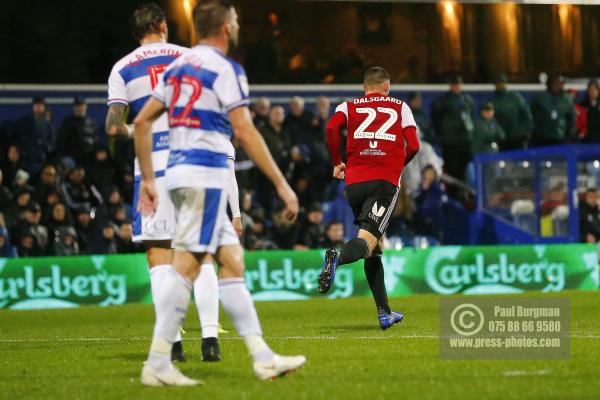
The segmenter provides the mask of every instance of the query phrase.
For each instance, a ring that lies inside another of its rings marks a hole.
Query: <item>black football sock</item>
[[[384,278],[384,270],[381,258],[381,255],[377,254],[364,260],[364,266],[365,274],[371,290],[377,309],[385,311],[388,315],[391,311],[388,302],[387,292],[386,290]]]
[[[360,238],[354,238],[346,243],[341,250],[338,265],[350,264],[366,257],[369,251],[369,247],[367,243],[364,239]]]

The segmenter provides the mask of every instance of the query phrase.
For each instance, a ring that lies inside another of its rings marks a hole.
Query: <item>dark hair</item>
[[[363,81],[365,85],[370,87],[373,86],[377,86],[382,84],[386,81],[390,81],[390,76],[388,72],[384,68],[377,66],[373,66],[366,70]]]
[[[204,1],[200,1],[195,8],[193,13],[194,23],[199,39],[215,36],[224,23],[226,22],[230,16],[231,9],[233,6],[230,0],[206,0]]]
[[[134,11],[131,21],[132,36],[140,42],[147,34],[160,33],[160,24],[164,21],[166,21],[166,15],[163,9],[154,3],[147,3],[140,6]]]

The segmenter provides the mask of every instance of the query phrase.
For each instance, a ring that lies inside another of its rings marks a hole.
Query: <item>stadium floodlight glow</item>
[[[595,160],[593,163],[594,168],[599,169],[600,169],[600,160]]]
[[[502,169],[506,167],[506,165],[505,161],[501,160],[498,164],[498,166]]]
[[[552,167],[552,163],[551,161],[547,161],[545,164],[546,168],[550,168]]]
[[[523,168],[528,168],[530,164],[529,163],[528,161],[524,161],[522,164]]]

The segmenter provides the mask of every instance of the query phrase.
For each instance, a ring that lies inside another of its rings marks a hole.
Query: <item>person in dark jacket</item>
[[[502,128],[494,117],[495,113],[493,102],[486,102],[481,110],[480,117],[476,122],[472,132],[471,147],[473,155],[492,153],[499,152],[499,143],[503,142],[505,138],[505,134]]]
[[[313,114],[309,111],[305,109],[305,104],[304,99],[298,96],[294,96],[290,102],[289,107],[289,112],[285,118],[284,124],[284,128],[289,134],[293,145],[294,144],[307,143],[310,139],[312,127]]]
[[[322,222],[324,217],[323,210],[321,204],[317,202],[315,202],[308,208],[306,218],[303,224],[298,242],[294,248],[313,249],[321,249],[325,241],[325,228]]]
[[[14,230],[20,222],[23,220],[25,211],[32,198],[32,191],[30,187],[24,187],[15,192],[13,197],[13,201],[11,205],[3,212],[6,226],[9,231],[14,238]]]
[[[435,101],[432,112],[432,118],[435,129],[439,136],[441,141],[443,157],[445,161],[445,168],[450,175],[461,180],[464,179],[465,169],[472,157],[469,140],[471,136],[470,133],[473,129],[472,115],[474,104],[472,97],[462,91],[462,77],[456,76],[450,80],[450,90]]]
[[[48,229],[44,226],[40,224],[41,220],[41,208],[39,204],[32,201],[26,207],[23,220],[18,224],[17,229],[18,232],[29,232],[33,234],[37,244],[45,251],[48,247]]]
[[[52,254],[56,256],[72,256],[80,254],[79,245],[77,241],[77,234],[75,229],[71,226],[63,226],[58,229],[52,247]]]
[[[580,140],[585,143],[600,143],[600,86],[597,80],[590,80],[587,87],[586,96],[585,100],[580,103],[583,108],[587,110],[587,131],[585,136]]]
[[[8,148],[4,159],[2,163],[2,170],[4,178],[3,182],[4,181],[7,186],[11,186],[14,181],[17,171],[26,169],[21,158],[21,151],[17,145],[13,144],[8,147]]]
[[[91,162],[88,170],[92,172],[90,175],[90,181],[93,186],[96,187],[105,200],[108,196],[113,185],[116,166],[110,157],[107,149],[100,145],[98,145],[92,154],[94,158]]]
[[[575,111],[572,98],[565,93],[564,88],[564,78],[559,76],[555,76],[550,78],[547,84],[547,90],[538,94],[531,102],[530,105],[534,121],[534,126],[530,146],[535,147],[555,145],[563,144],[570,140],[574,139],[575,129]]]
[[[59,175],[55,166],[51,164],[46,164],[43,168],[40,175],[40,180],[36,188],[35,195],[36,201],[43,205],[47,205],[47,199],[49,194],[59,191]]]
[[[68,206],[73,212],[83,207],[88,208],[100,206],[104,203],[101,195],[94,185],[88,184],[85,180],[86,173],[84,168],[80,164],[69,171],[67,181],[61,184],[61,193],[62,197]]]
[[[487,100],[493,104],[495,111],[495,118],[507,137],[499,144],[502,151],[526,148],[527,143],[531,135],[533,124],[533,118],[529,106],[521,94],[517,92],[507,90],[508,79],[505,74],[499,74],[495,80],[495,85],[496,89],[492,96]]]
[[[45,255],[45,249],[37,243],[36,238],[35,232],[30,228],[25,227],[23,230],[19,231],[17,235],[17,252],[19,257],[37,257]]]
[[[597,190],[595,188],[591,188],[586,191],[584,202],[581,205],[579,212],[580,218],[580,236],[582,242],[591,243],[596,243],[600,242],[600,215],[599,198]]]
[[[60,126],[59,131],[57,145],[57,152],[60,157],[71,157],[80,163],[85,163],[90,157],[98,143],[97,122],[92,118],[87,116],[87,105],[84,99],[80,98],[75,98],[73,105],[73,115],[65,118]]]
[[[416,191],[415,203],[416,209],[414,221],[415,225],[415,231],[419,234],[434,237],[441,241],[442,239],[442,231],[444,220],[443,206],[446,200],[446,195],[437,175],[435,168],[430,165],[424,168],[422,172],[422,180],[420,188]]]
[[[32,110],[32,114],[26,116],[17,121],[14,128],[14,140],[21,150],[21,157],[23,164],[27,167],[27,171],[35,176],[39,173],[49,154],[54,151],[55,141],[54,131],[50,123],[46,117],[46,103],[43,98],[37,97],[33,99]]]
[[[433,126],[430,117],[422,108],[422,96],[420,92],[413,91],[408,94],[408,104],[411,110],[418,129],[420,133],[420,139],[421,139],[435,146],[439,146],[439,141],[433,130]]]

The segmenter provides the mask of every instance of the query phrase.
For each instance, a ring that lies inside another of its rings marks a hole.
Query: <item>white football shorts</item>
[[[240,244],[238,237],[228,216],[227,209],[228,194],[226,190],[219,188],[189,187],[180,187],[169,191],[175,210],[175,216],[176,224],[173,247],[177,250],[199,253],[207,252],[213,254],[222,246]]]

